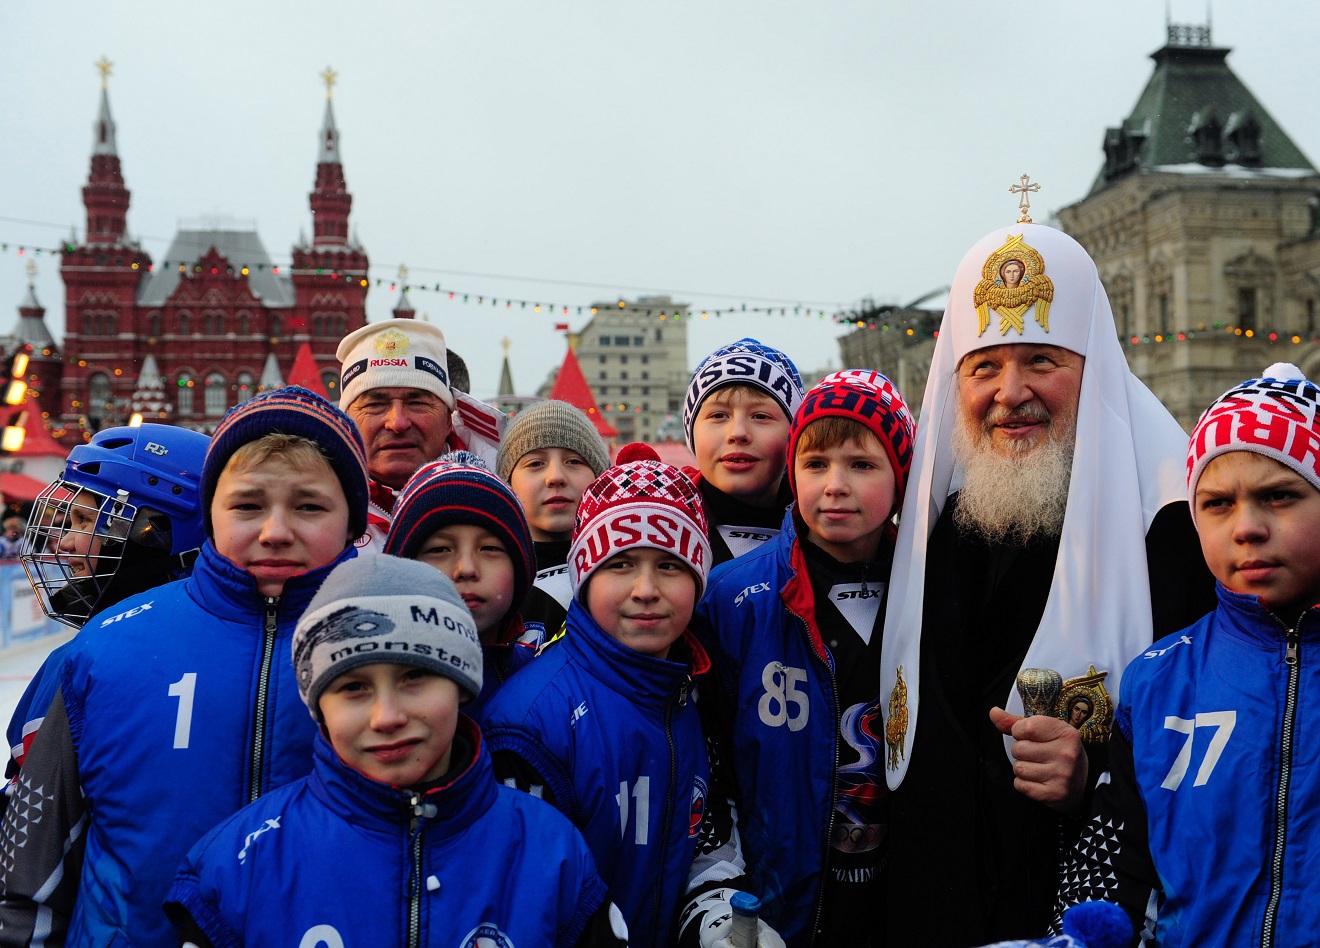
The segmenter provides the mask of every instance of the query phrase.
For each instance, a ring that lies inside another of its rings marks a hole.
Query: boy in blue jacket
[[[697,616],[720,686],[723,743],[730,748],[739,796],[739,820],[752,888],[788,946],[872,945],[882,927],[876,913],[883,900],[884,838],[887,820],[882,710],[878,684],[884,596],[893,548],[893,515],[900,509],[912,451],[915,424],[899,393],[884,376],[864,369],[831,374],[806,393],[789,433],[789,481],[795,499],[775,540],[716,569]]]
[[[541,640],[540,629],[527,638],[519,607],[528,597],[535,566],[532,537],[523,509],[509,485],[495,476],[475,454],[459,450],[421,467],[410,479],[398,496],[383,551],[387,554],[423,562],[450,576],[476,623],[483,654],[483,686],[466,706],[466,714],[481,722],[481,711],[510,676],[529,662]]]
[[[231,410],[214,430],[200,481],[208,538],[189,578],[132,596],[118,604],[113,615],[94,618],[77,636],[60,669],[59,688],[23,766],[0,832],[0,943],[176,945],[161,904],[180,859],[203,833],[253,799],[310,772],[314,730],[299,699],[288,652],[294,625],[334,562],[354,556],[352,541],[365,530],[367,503],[366,456],[356,425],[338,409],[306,390],[289,387],[258,396]]]
[[[1310,735],[1307,712],[1319,690],[1320,602],[1320,390],[1293,365],[1277,363],[1260,377],[1231,388],[1205,411],[1191,435],[1187,468],[1191,509],[1206,562],[1218,581],[1217,610],[1180,632],[1159,640],[1127,666],[1109,743],[1109,769],[1095,791],[1091,821],[1061,874],[1059,909],[1093,897],[1122,904],[1138,927],[1145,923],[1161,948],[1198,945],[1313,945],[1320,915],[1315,893],[1320,847],[1315,815],[1320,805],[1320,742]]]
[[[644,445],[629,445],[618,454],[619,462],[590,484],[579,507],[569,561],[574,596],[567,614],[565,635],[506,685],[487,708],[484,724],[499,775],[553,804],[583,832],[636,946],[670,946],[675,940],[682,901],[698,901],[684,916],[684,936],[707,946],[728,933],[728,881],[742,875],[742,862],[723,790],[714,783],[693,683],[710,667],[705,652],[687,628],[705,581],[711,552],[700,498],[691,480]],[[771,931],[760,943],[765,948],[779,941]]]
[[[458,709],[482,689],[483,656],[475,622],[453,582],[424,563],[380,555],[351,560],[332,571],[298,623],[291,646],[299,693],[320,729],[311,775],[262,798],[220,824],[196,845],[180,869],[166,907],[182,939],[201,948],[312,945],[464,946],[468,945],[625,946],[626,932],[580,834],[553,807],[496,782],[480,728]]]

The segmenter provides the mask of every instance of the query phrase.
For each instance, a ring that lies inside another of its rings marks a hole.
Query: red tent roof
[[[617,437],[619,433],[605,418],[599,408],[577,360],[574,351],[570,345],[548,398],[568,402],[583,411],[592,421],[602,438],[609,439]]]
[[[305,341],[300,345],[286,380],[287,385],[303,387],[329,400],[330,396],[321,380],[319,371],[309,343]]]
[[[29,476],[16,472],[0,472],[0,493],[6,503],[34,501],[39,493],[48,485]]]
[[[36,398],[29,397],[23,408],[27,413],[24,442],[21,448],[11,454],[21,457],[42,457],[51,456],[66,458],[70,451],[55,441],[46,428],[42,416],[42,410]]]

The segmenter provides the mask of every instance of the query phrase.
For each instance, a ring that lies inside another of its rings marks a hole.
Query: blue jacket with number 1
[[[50,925],[55,945],[67,925],[67,945],[175,946],[177,942],[161,906],[183,855],[210,828],[251,801],[310,772],[316,728],[300,698],[290,656],[293,627],[327,574],[340,562],[357,555],[349,546],[335,563],[288,579],[281,598],[261,597],[251,575],[218,553],[208,540],[190,577],[123,600],[110,615],[94,616],[74,640],[60,670],[60,689],[25,762],[10,803],[11,815],[27,817],[25,836],[0,838],[0,925],[19,934]]]
[[[839,728],[834,661],[817,627],[814,596],[790,507],[779,535],[751,552],[719,566],[712,573],[694,623],[710,655],[725,703],[723,717],[729,732],[720,736],[732,752],[739,793],[739,830],[753,890],[763,901],[762,918],[775,927],[788,945],[809,943],[819,908],[834,804]]]

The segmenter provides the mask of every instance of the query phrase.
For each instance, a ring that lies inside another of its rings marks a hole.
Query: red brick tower
[[[113,410],[116,399],[132,396],[133,372],[126,372],[119,348],[121,335],[134,331],[136,291],[152,260],[126,233],[126,218],[131,194],[124,184],[107,87],[112,64],[103,58],[97,65],[102,77],[100,105],[94,131],[89,177],[82,191],[86,214],[86,239],[79,245],[66,247],[60,271],[66,289],[63,373],[57,391],[52,383],[44,401],[50,413],[75,422],[80,416],[90,418],[93,426]],[[66,443],[76,443],[82,439],[75,431]]]
[[[319,140],[315,187],[308,197],[313,217],[313,240],[293,248],[294,311],[290,325],[294,351],[302,341],[310,341],[317,366],[332,398],[337,398],[339,364],[334,354],[339,338],[366,324],[365,301],[367,290],[368,257],[355,239],[350,239],[349,219],[353,199],[347,188],[340,153],[340,142],[332,105],[332,90],[337,74],[328,67],[321,75],[326,85],[326,104]],[[328,347],[325,340],[334,340]]]

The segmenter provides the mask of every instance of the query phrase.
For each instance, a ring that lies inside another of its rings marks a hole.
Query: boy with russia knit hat
[[[536,573],[533,588],[523,606],[523,621],[540,629],[545,639],[556,635],[562,627],[572,592],[566,563],[578,505],[587,486],[609,466],[609,455],[601,438],[588,416],[575,406],[559,400],[545,400],[517,414],[502,439],[495,468],[500,478],[508,482],[517,496],[527,516],[535,545]]]
[[[585,843],[570,823],[545,803],[496,782],[479,726],[459,709],[482,690],[482,652],[475,623],[453,582],[426,564],[384,555],[351,560],[332,571],[296,627],[291,650],[300,694],[319,730],[312,774],[261,799],[221,823],[194,847],[176,877],[166,908],[183,941],[205,948],[224,945],[498,945],[623,946],[627,940]]]
[[[791,500],[785,468],[789,426],[803,397],[801,377],[791,360],[780,351],[747,337],[715,350],[696,369],[689,384],[682,414],[688,447],[697,459],[699,475],[696,479],[710,522],[710,539],[714,556],[712,567],[749,552],[778,534],[784,511]]]
[[[723,698],[723,742],[734,751],[732,763],[740,793],[739,819],[753,892],[763,899],[765,917],[780,930],[789,946],[870,945],[881,927],[874,911],[883,901],[884,836],[886,831],[883,722],[878,689],[882,611],[893,548],[893,516],[901,504],[912,452],[914,421],[899,393],[883,375],[865,369],[830,374],[806,394],[789,435],[789,481],[795,500],[776,540],[715,570],[698,615]]]
[[[129,597],[117,605],[117,613],[84,626],[61,665],[58,690],[27,758],[0,834],[0,925],[18,941],[41,935],[72,944],[129,943],[146,946],[176,944],[160,906],[178,861],[207,829],[248,802],[310,771],[314,732],[301,709],[288,652],[294,624],[334,564],[354,556],[351,541],[365,529],[367,497],[366,457],[360,436],[349,418],[321,397],[292,386],[258,396],[231,410],[216,427],[199,479],[208,538],[188,578]]]
[[[1189,502],[1205,560],[1217,580],[1217,610],[1133,658],[1123,674],[1109,745],[1109,769],[1094,792],[1092,818],[1060,875],[1059,909],[1093,897],[1117,902],[1162,945],[1313,944],[1320,915],[1312,889],[1320,836],[1313,816],[1320,801],[1320,744],[1307,726],[1306,712],[1320,684],[1320,500],[1320,390],[1293,365],[1280,363],[1227,391],[1204,412],[1192,433],[1187,461]]]
[[[582,830],[614,900],[628,924],[633,946],[670,945],[675,941],[675,917],[689,889],[689,881],[712,888],[742,874],[736,836],[721,791],[712,784],[710,760],[692,685],[710,667],[703,649],[687,629],[693,608],[705,584],[710,552],[701,500],[690,480],[644,445],[626,446],[616,464],[591,484],[579,507],[569,563],[574,595],[567,614],[566,634],[505,686],[486,711],[485,725],[498,773],[552,803]],[[728,904],[718,894],[683,920],[692,938]]]
[[[518,609],[530,589],[534,566],[531,535],[521,506],[508,485],[493,475],[479,458],[467,451],[452,452],[420,469],[400,493],[383,552],[428,564],[450,577],[475,621],[483,654],[484,684],[468,706],[466,714],[480,721],[480,711],[509,677],[533,658],[541,637],[538,631],[528,636]]]

